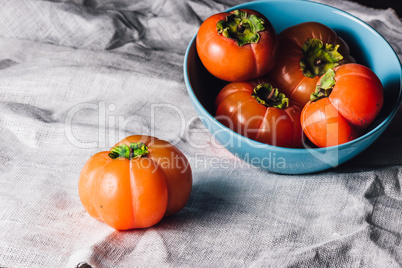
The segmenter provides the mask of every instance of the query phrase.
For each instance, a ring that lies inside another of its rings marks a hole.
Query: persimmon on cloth
[[[110,151],[103,151],[96,154],[88,160],[81,171],[79,183],[79,196],[84,207],[90,215],[117,230],[123,230],[149,227],[157,223],[164,217],[178,212],[184,207],[189,198],[192,187],[192,174],[190,165],[184,154],[169,142],[149,136],[136,135],[127,137],[114,146]]]

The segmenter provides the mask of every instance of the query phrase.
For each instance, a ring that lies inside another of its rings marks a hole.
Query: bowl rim
[[[399,109],[402,99],[402,65],[397,54],[391,45],[380,33],[365,22],[357,17],[345,11],[327,4],[309,1],[310,0],[301,0],[303,2],[314,5],[321,5],[339,12],[355,21],[381,39],[387,44],[398,61],[399,65],[399,87],[398,98],[395,105],[386,117],[379,124],[369,131],[357,138],[343,144],[326,147],[316,148],[293,148],[283,147],[262,143],[244,136],[225,126],[217,120],[215,119],[213,115],[209,113],[201,103],[196,96],[189,80],[188,69],[188,61],[191,48],[195,43],[198,31],[191,39],[186,49],[183,66],[184,78],[187,90],[191,100],[196,103],[198,107],[202,112],[204,114],[220,127],[228,131],[231,134],[245,142],[258,144],[258,148],[281,151],[285,153],[288,152],[304,152],[315,151],[318,153],[324,153],[330,150],[342,150],[343,148],[352,146],[372,136],[382,129],[382,128],[390,123]],[[248,2],[233,6],[221,12],[226,12],[234,10],[234,9],[243,8],[242,6],[252,3],[264,3],[275,2],[279,3],[302,2],[299,0],[255,0],[257,1]]]

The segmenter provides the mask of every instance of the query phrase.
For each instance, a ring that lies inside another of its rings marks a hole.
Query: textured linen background
[[[80,0],[56,1],[0,0],[0,267],[74,267],[83,261],[95,267],[180,266],[227,267],[400,267],[402,263],[402,197],[401,193],[402,165],[402,116],[400,111],[389,128],[370,148],[350,162],[328,171],[312,175],[288,176],[266,173],[236,160],[225,150],[216,145],[198,119],[186,92],[182,71],[182,64],[186,47],[202,21],[212,14],[244,1],[215,0],[191,1],[170,0],[140,1],[121,0],[113,1]],[[178,214],[164,219],[157,225],[148,229],[118,232],[91,218],[81,206],[77,189],[79,172],[87,159],[100,150],[106,150],[121,138],[131,134],[151,134],[172,142],[185,153],[192,165],[194,183],[192,195],[186,207]],[[392,10],[374,10],[349,2],[320,0],[349,12],[370,24],[387,39],[401,58],[402,52],[402,23]]]

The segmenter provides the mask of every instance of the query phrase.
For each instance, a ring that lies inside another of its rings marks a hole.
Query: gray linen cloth
[[[185,89],[182,68],[185,50],[203,20],[211,15],[243,1],[215,0],[190,1],[170,0],[139,1],[119,0],[80,0],[58,1],[0,0],[0,267],[76,267],[80,262],[96,267],[372,267],[400,267],[402,263],[402,196],[401,192],[402,166],[402,116],[399,112],[387,131],[367,150],[354,159],[336,168],[316,174],[299,176],[287,176],[269,173],[250,166],[236,159],[214,141],[198,119]],[[148,229],[119,232],[90,217],[80,203],[77,185],[80,171],[87,159],[98,151],[106,150],[121,138],[132,134],[150,134],[174,143],[189,159],[193,169],[194,184],[190,200],[183,210]],[[401,58],[402,52],[402,24],[392,9],[377,10],[340,0],[319,1],[347,11],[370,24],[388,40]]]

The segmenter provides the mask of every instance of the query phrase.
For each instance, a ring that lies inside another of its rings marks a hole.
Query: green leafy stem
[[[273,88],[271,84],[267,83],[263,83],[265,84],[260,84],[255,87],[252,94],[251,94],[254,99],[259,103],[267,107],[273,107],[283,109],[287,108],[289,105],[289,99],[283,93],[279,92],[278,88]]]
[[[343,56],[338,52],[339,45],[329,44],[327,43],[325,44],[319,39],[310,38],[303,44],[302,49],[303,56],[300,60],[300,64],[301,70],[304,76],[311,78],[322,75],[332,68],[338,66],[340,61],[343,60]]]
[[[130,160],[134,158],[137,158],[145,156],[149,153],[148,148],[144,143],[140,142],[135,142],[137,143],[130,143],[130,145],[123,144],[116,146],[110,150],[108,156],[113,159],[122,158],[126,158]]]
[[[245,11],[239,10],[234,10],[230,15],[226,17],[226,20],[221,20],[217,22],[217,32],[223,36],[231,39],[235,40],[238,46],[242,46],[246,44],[254,43],[258,43],[260,36],[259,32],[265,30],[264,23],[264,19],[261,18],[253,14],[249,15]]]

